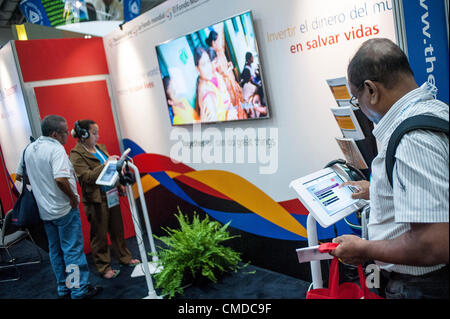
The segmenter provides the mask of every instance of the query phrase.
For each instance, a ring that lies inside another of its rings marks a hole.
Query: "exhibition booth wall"
[[[153,232],[158,235],[163,234],[162,227],[177,226],[174,215],[178,209],[191,216],[195,210],[223,223],[230,223],[230,232],[240,236],[229,243],[256,265],[310,281],[309,264],[298,264],[295,248],[307,246],[306,220],[308,213],[289,186],[292,180],[318,170],[334,159],[345,158],[335,139],[343,136],[331,109],[339,106],[327,81],[345,77],[348,60],[365,40],[375,37],[387,37],[397,43],[392,1],[370,0],[361,1],[305,0],[264,1],[256,0],[168,0],[100,39],[72,39],[15,41],[0,49],[2,68],[6,65],[15,82],[5,87],[15,87],[9,99],[19,106],[0,118],[0,140],[7,172],[13,180],[19,158],[31,135],[40,136],[39,122],[45,115],[54,113],[65,116],[71,129],[75,120],[89,118],[96,121],[100,128],[100,140],[112,155],[131,147],[130,155],[141,173],[141,179]],[[170,95],[175,91],[186,107],[195,107],[199,69],[195,67],[203,60],[195,53],[197,46],[208,47],[211,30],[217,33],[230,69],[238,81],[246,67],[246,55],[249,51],[259,69],[261,113],[253,118],[227,121],[220,117],[197,124],[187,121],[176,122]],[[341,220],[333,227],[323,228],[318,225],[318,240],[325,240],[343,234],[359,232]],[[126,237],[135,236],[128,204],[122,197],[121,202]],[[81,206],[85,251],[89,252],[89,226]],[[69,137],[66,149],[69,153],[76,141]],[[165,78],[169,78],[173,89],[170,93]],[[356,223],[356,215],[351,215],[348,221]],[[12,108],[3,103],[2,108]]]
[[[144,176],[142,180],[151,219],[170,224],[178,205],[184,213],[189,214],[194,210],[202,212],[223,223],[230,222],[232,232],[241,236],[232,243],[237,250],[244,253],[244,257],[259,266],[305,278],[309,272],[308,265],[298,264],[295,249],[306,245],[306,218],[308,213],[288,185],[292,180],[322,168],[330,161],[343,156],[335,140],[343,136],[330,109],[338,105],[326,80],[345,77],[349,59],[363,41],[373,37],[386,37],[396,41],[391,1],[307,1],[209,0],[189,1],[169,0],[131,21],[103,38],[125,147],[131,147],[133,156]],[[173,119],[166,95],[162,78],[169,75],[180,96],[194,105],[192,89],[196,87],[195,50],[200,45],[207,48],[210,31],[215,30],[223,40],[225,53],[237,74],[243,72],[246,52],[251,52],[259,66],[269,115],[257,120],[225,121],[193,125],[171,126]],[[342,220],[335,227],[319,228],[319,241],[354,231]],[[243,14],[250,10],[253,20],[253,26]]]

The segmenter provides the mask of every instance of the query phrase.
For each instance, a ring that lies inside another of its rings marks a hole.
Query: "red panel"
[[[18,56],[24,82],[45,80],[103,74],[109,74],[102,39],[100,38],[85,39],[81,38],[71,38],[67,39],[51,39],[39,40],[15,41]]]
[[[57,114],[64,117],[68,123],[69,130],[73,129],[75,121],[83,119],[90,119],[95,121],[99,126],[100,143],[105,144],[110,154],[120,154],[120,150],[116,133],[108,92],[105,81],[97,81],[93,82],[89,82],[51,86],[34,88],[41,119],[50,114]],[[65,147],[68,154],[75,145],[77,140],[69,136]]]
[[[94,120],[99,126],[100,143],[105,144],[109,153],[120,155],[120,149],[114,123],[109,96],[107,90],[106,81],[91,82],[61,85],[35,88],[36,97],[41,119],[50,114],[56,114],[64,117],[68,121],[69,132],[74,126],[74,122],[78,120],[89,119]],[[125,197],[120,200],[124,225],[125,239],[135,235],[133,224],[127,198]],[[83,205],[81,203],[80,207],[83,230],[85,249],[86,254],[90,251],[89,238],[89,232],[90,226],[85,216]],[[69,135],[65,148],[68,154],[78,141]],[[78,190],[81,195],[81,191],[78,185]]]
[[[169,157],[159,154],[143,153],[135,156],[133,158],[134,163],[138,168],[140,172],[149,173],[154,172],[167,171],[171,171],[181,173],[185,173],[190,172],[195,170],[181,162],[175,162]]]
[[[7,175],[10,173],[6,171],[6,168],[2,153],[1,146],[0,147],[0,197],[4,210],[5,215],[7,211],[13,207],[12,196],[10,187],[12,186]]]
[[[277,202],[291,214],[300,215],[308,215],[309,213],[308,211],[300,201],[301,200],[295,199],[291,199],[293,200],[289,200],[280,202]]]

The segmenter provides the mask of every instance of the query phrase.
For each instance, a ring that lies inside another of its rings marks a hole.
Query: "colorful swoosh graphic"
[[[278,239],[303,241],[307,240],[306,221],[308,212],[298,199],[281,202],[277,202],[253,184],[240,176],[230,172],[218,170],[203,170],[197,171],[182,163],[174,161],[168,157],[162,155],[145,153],[143,149],[129,139],[123,139],[124,147],[132,149],[129,155],[133,158],[134,164],[138,167],[141,174],[141,184],[145,193],[158,186],[162,186],[175,195],[190,204],[198,207],[215,219],[223,223],[231,222],[229,226],[246,232],[261,236]],[[198,203],[181,188],[178,182],[210,196],[237,203],[244,208],[245,212],[240,211],[226,212],[218,208],[205,207]],[[334,227],[324,228],[317,224],[318,240],[328,239],[343,234],[356,233],[343,220],[336,224],[336,232]],[[352,214],[347,219],[351,222],[357,224],[356,216]],[[136,185],[133,187],[135,198],[139,197]]]

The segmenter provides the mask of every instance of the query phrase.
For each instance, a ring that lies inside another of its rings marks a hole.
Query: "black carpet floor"
[[[282,274],[260,268],[250,264],[235,272],[227,273],[216,283],[210,283],[198,285],[190,285],[184,289],[184,294],[176,297],[180,299],[304,299],[310,283]],[[56,281],[46,252],[40,249],[43,260],[40,264],[25,265],[19,267],[21,277],[18,281],[6,282],[0,282],[0,299],[56,299]],[[103,290],[95,299],[142,299],[148,295],[148,288],[144,276],[131,278],[133,267],[120,266],[113,255],[113,268],[120,268],[121,272],[117,278],[107,280],[101,277],[96,273],[91,254],[87,254],[87,259],[91,270],[90,277],[91,284],[103,286]],[[11,251],[17,262],[35,260],[37,256],[34,246],[31,242],[25,240],[13,247]],[[132,253],[133,257],[140,259],[136,237],[127,239],[128,246]],[[0,269],[0,281],[17,275],[12,268]],[[5,264],[8,259],[4,249],[0,254],[0,266]],[[159,297],[161,293],[157,288],[156,292]],[[149,243],[145,237],[144,242]]]

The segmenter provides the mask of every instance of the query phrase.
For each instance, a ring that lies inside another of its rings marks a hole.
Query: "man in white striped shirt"
[[[435,99],[436,89],[433,85],[427,82],[420,87],[416,84],[406,56],[397,45],[387,39],[371,39],[362,44],[348,66],[348,77],[353,103],[360,107],[363,113],[376,124],[373,134],[381,144],[381,150],[372,163],[372,172],[369,191],[367,191],[368,182],[355,182],[349,183],[360,187],[361,193],[355,193],[353,197],[369,199],[371,208],[368,227],[368,241],[352,235],[345,235],[333,239],[340,245],[331,253],[347,264],[359,264],[373,260],[381,266],[384,284],[381,291],[388,298],[448,298],[449,226],[449,142],[447,134],[421,130],[414,130],[404,135],[399,144],[395,155],[396,159],[393,174],[393,186],[389,185],[385,165],[386,151],[389,139],[397,126],[405,119],[418,114],[427,114],[449,121],[449,106]]]

